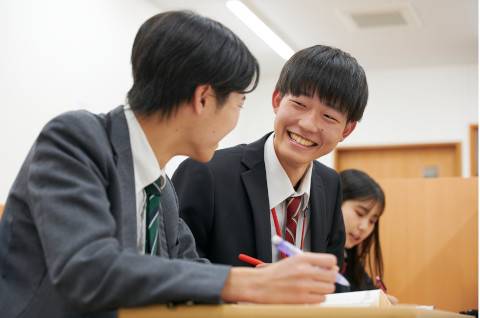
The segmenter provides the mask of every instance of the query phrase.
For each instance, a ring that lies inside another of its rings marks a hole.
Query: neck
[[[136,116],[138,121],[145,134],[148,141],[154,153],[161,168],[164,169],[168,161],[178,153],[178,145],[182,143],[180,141],[181,139],[180,131],[176,126],[175,122],[168,119],[162,118],[159,116]]]
[[[296,190],[298,188],[297,187],[301,179],[302,179],[306,172],[309,167],[310,163],[304,164],[293,164],[289,162],[280,156],[279,155],[276,149],[275,144],[274,146],[275,152],[280,163],[289,178],[292,185]]]

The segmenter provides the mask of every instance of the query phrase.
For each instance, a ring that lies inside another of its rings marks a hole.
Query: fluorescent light
[[[267,44],[271,48],[284,59],[287,60],[294,54],[294,50],[291,48],[277,35],[260,19],[246,6],[240,1],[236,0],[231,0],[226,2],[226,7],[231,11],[244,23]]]

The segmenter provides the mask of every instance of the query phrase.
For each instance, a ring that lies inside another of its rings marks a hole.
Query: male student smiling
[[[363,114],[368,98],[368,88],[364,70],[352,56],[338,49],[320,45],[316,45],[302,50],[293,55],[283,68],[272,97],[273,110],[275,114],[274,131],[251,143],[217,151],[211,161],[205,164],[189,159],[183,162],[176,171],[172,179],[179,197],[181,215],[195,235],[198,253],[214,262],[236,265],[245,265],[238,258],[239,253],[245,253],[267,263],[284,258],[271,246],[271,237],[276,233],[305,251],[335,254],[340,265],[342,261],[345,237],[341,208],[341,189],[339,175],[334,171],[315,160],[333,151],[337,144],[351,134]]]
[[[326,294],[334,290],[335,257],[305,253],[264,268],[252,269],[205,263],[197,254],[192,233],[178,215],[178,203],[173,186],[163,169],[170,158],[176,155],[187,155],[204,163],[211,158],[220,140],[235,127],[246,93],[256,86],[259,70],[257,61],[239,38],[220,23],[187,11],[171,11],[158,14],[145,21],[136,35],[132,51],[133,86],[128,93],[128,105],[120,106],[105,114],[95,114],[85,111],[73,111],[57,116],[43,128],[24,162],[7,198],[4,214],[0,222],[0,316],[5,317],[25,317],[72,318],[85,317],[108,318],[117,316],[116,309],[162,303],[193,301],[197,303],[243,302],[277,303],[314,303],[323,301]]]

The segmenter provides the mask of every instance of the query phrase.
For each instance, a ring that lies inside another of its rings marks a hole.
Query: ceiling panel
[[[477,63],[478,55],[477,47],[478,41],[478,4],[476,0],[418,0],[412,1],[396,0],[244,0],[244,2],[296,51],[315,44],[325,44],[340,48],[352,54],[368,69],[404,68],[441,65],[472,64]],[[184,0],[178,1],[152,0],[161,10],[180,9],[190,9],[222,22],[240,36],[260,62],[263,75],[276,77],[284,61],[279,57],[227,9],[223,0]],[[349,12],[380,12],[391,8],[408,8],[414,16],[416,23],[411,23],[406,26],[397,26],[360,29],[352,27],[347,18]]]

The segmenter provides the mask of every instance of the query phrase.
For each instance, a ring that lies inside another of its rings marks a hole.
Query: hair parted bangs
[[[342,51],[339,49],[320,45],[316,45],[297,52],[289,59],[282,69],[276,88],[282,95],[289,94],[296,96],[304,95],[310,97],[317,96],[321,102],[347,115],[348,121],[359,121],[362,117],[368,98],[368,87],[365,73],[363,69],[351,55]]]

